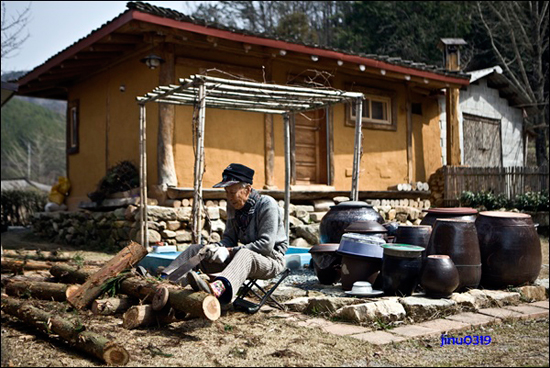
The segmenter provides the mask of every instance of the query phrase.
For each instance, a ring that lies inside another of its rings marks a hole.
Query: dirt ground
[[[333,335],[316,328],[298,327],[285,319],[276,317],[274,312],[261,311],[253,316],[231,310],[224,311],[221,318],[214,322],[195,320],[177,322],[167,326],[128,330],[121,328],[121,316],[97,316],[88,311],[76,313],[68,308],[68,304],[34,300],[42,309],[53,311],[83,324],[90,330],[99,333],[124,346],[130,354],[130,366],[375,366],[548,366],[549,356],[549,319],[521,321],[510,321],[449,335],[454,337],[475,336],[491,336],[491,345],[441,345],[440,337],[407,341],[383,346],[372,345],[353,338]],[[1,366],[76,366],[83,367],[104,365],[101,361],[77,351],[55,336],[47,336],[24,324],[14,317],[2,313],[1,329],[2,343]],[[29,231],[21,230],[2,233],[2,244],[5,249],[60,249],[65,254],[77,254],[86,261],[107,261],[114,255],[97,252],[91,252],[43,242],[34,238]],[[548,278],[548,238],[542,238],[543,266],[541,277]]]

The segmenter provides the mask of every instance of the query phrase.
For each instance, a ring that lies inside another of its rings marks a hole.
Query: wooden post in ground
[[[102,293],[102,285],[109,279],[116,276],[124,270],[131,267],[139,262],[148,252],[140,243],[132,242],[122,250],[98,271],[87,279],[77,292],[70,296],[67,301],[77,309],[83,309]]]
[[[56,334],[64,340],[78,349],[86,352],[100,359],[108,364],[121,366],[127,364],[129,360],[129,354],[125,348],[96,333],[85,330],[85,326],[79,326],[69,321],[54,314],[50,314],[27,303],[19,300],[8,297],[2,297],[1,306],[3,311],[20,319],[26,323],[48,334]]]

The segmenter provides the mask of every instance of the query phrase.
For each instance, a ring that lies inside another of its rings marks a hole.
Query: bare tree
[[[12,15],[8,16],[7,13],[6,2],[1,3],[2,8],[1,15],[1,30],[2,34],[1,45],[1,58],[8,58],[14,56],[13,53],[19,49],[28,38],[29,34],[26,30],[30,17],[31,12],[30,10],[31,4],[29,3],[21,12],[17,12],[17,15]]]
[[[478,1],[477,6],[480,17],[490,39],[492,47],[497,57],[511,81],[529,100],[528,106],[521,106],[529,112],[528,129],[534,130],[536,134],[536,153],[537,165],[541,166],[548,163],[547,143],[548,135],[548,106],[549,98],[548,94],[549,72],[549,1],[502,1],[498,2],[484,1]]]

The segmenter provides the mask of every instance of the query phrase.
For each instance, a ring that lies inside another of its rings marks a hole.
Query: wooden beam
[[[285,165],[285,193],[284,198],[285,202],[284,207],[285,213],[284,217],[285,231],[287,239],[289,239],[289,223],[290,189],[290,117],[287,113],[283,115],[284,125],[284,143]]]

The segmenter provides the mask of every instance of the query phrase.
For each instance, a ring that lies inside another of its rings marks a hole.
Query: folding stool
[[[249,314],[254,314],[269,300],[281,309],[285,311],[285,307],[281,305],[278,301],[274,299],[271,295],[286,277],[290,274],[291,270],[287,268],[280,275],[280,279],[267,291],[262,288],[257,282],[258,279],[250,279],[245,282],[238,292],[236,298],[233,303],[234,308],[237,310],[243,311]],[[260,299],[260,303],[255,303],[245,299],[249,292],[250,292]],[[255,287],[264,294],[261,296],[252,288]]]

